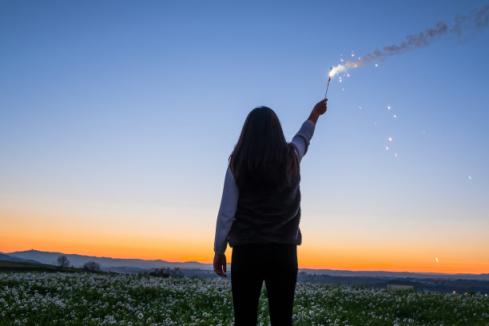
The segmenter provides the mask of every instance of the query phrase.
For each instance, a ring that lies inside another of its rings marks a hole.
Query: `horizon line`
[[[301,266],[299,265],[299,270],[306,270],[329,271],[350,272],[363,273],[361,272],[370,273],[394,273],[403,274],[401,273],[418,274],[443,275],[489,275],[489,272],[474,273],[466,272],[458,272],[454,273],[446,272],[418,271],[401,270],[363,269],[345,269],[330,267]],[[160,261],[175,264],[195,263],[212,266],[212,262],[194,260],[186,261],[173,261],[160,258],[150,259],[131,257],[100,256],[80,253],[70,253],[58,251],[50,251],[40,250],[33,248],[29,248],[31,249],[19,250],[11,252],[1,251],[0,252],[4,254],[9,255],[21,252],[35,251],[39,252],[52,254],[75,255],[79,256],[92,257],[100,259],[134,260],[151,261]],[[231,265],[229,261],[227,265]]]

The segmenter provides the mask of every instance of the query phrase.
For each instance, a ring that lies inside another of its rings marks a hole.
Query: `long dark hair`
[[[238,141],[229,159],[229,164],[240,190],[250,186],[255,189],[273,190],[277,190],[283,187],[292,186],[299,176],[298,159],[294,152],[293,145],[287,143],[279,120],[277,116],[273,110],[267,107],[259,107],[252,110],[248,115],[245,121]]]

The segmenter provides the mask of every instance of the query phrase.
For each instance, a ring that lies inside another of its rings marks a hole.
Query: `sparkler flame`
[[[348,61],[342,64],[338,64],[338,65],[332,67],[329,72],[328,75],[329,78],[333,79],[335,75],[345,72],[350,69],[357,68],[361,65],[359,62],[360,60],[356,61]]]
[[[365,64],[384,59],[384,57],[400,54],[410,50],[422,47],[429,45],[432,41],[441,36],[450,33],[459,34],[467,27],[478,29],[485,27],[489,24],[489,5],[485,5],[466,16],[457,16],[451,25],[443,21],[438,23],[434,26],[420,33],[407,36],[401,43],[383,47],[382,49],[378,49],[356,60],[349,60],[345,61],[341,60],[341,63],[332,67],[327,75],[331,80],[338,74],[345,72],[351,69],[359,68]]]

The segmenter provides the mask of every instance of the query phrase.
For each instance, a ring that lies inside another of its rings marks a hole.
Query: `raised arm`
[[[227,238],[232,225],[234,221],[239,196],[239,192],[233,175],[229,167],[226,172],[222,197],[217,219],[214,246],[214,250],[215,254],[213,263],[215,272],[221,276],[225,276],[226,270],[226,259],[225,252],[227,245]]]
[[[308,119],[304,122],[299,130],[293,138],[291,143],[295,146],[298,157],[300,161],[307,151],[311,139],[314,133],[315,127],[320,115],[325,114],[327,107],[327,100],[322,100],[316,104],[311,113]]]

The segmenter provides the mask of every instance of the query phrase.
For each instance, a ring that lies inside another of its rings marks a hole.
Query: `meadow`
[[[1,272],[0,277],[0,325],[232,325],[232,304],[229,281],[225,279],[208,280],[187,278],[161,278],[143,275],[73,272],[69,273],[37,272]],[[489,297],[482,294],[448,294],[345,287],[337,287],[312,283],[298,283],[294,311],[294,325],[489,325]],[[259,309],[259,325],[269,325],[265,290],[263,289]]]

